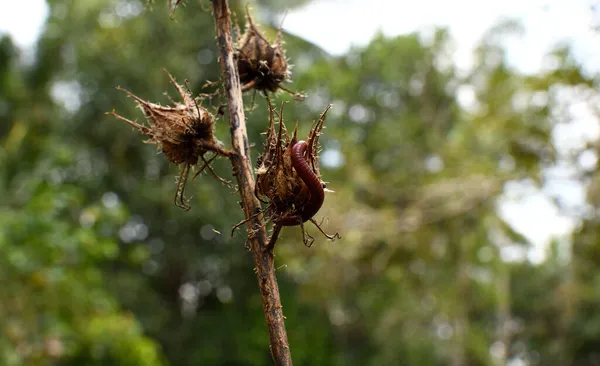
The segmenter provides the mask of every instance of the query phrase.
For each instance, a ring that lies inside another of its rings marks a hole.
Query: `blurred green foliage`
[[[588,183],[591,215],[583,216],[571,242],[555,241],[544,264],[502,261],[501,253],[507,249],[525,251],[531,245],[498,216],[498,202],[506,185],[515,181],[544,184],[544,170],[559,161],[551,138],[554,127],[572,118],[561,110],[560,87],[592,95],[598,81],[584,74],[567,47],[548,55],[555,67],[539,75],[521,75],[506,64],[501,38],[517,28],[510,24],[491,29],[477,48],[473,70],[457,70],[450,61],[455,47],[446,30],[388,38],[379,35],[367,46],[335,58],[303,40],[286,34],[287,53],[294,65],[292,89],[308,92],[307,101],[295,104],[287,94],[278,94],[277,103],[284,101],[288,127],[298,120],[302,137],[329,102],[334,104],[323,136],[322,173],[332,189],[319,215],[327,232],[339,231],[344,238],[332,243],[319,236],[311,249],[303,246],[298,228],[285,228],[276,249],[278,273],[293,358],[296,365],[501,365],[520,358],[532,365],[600,365],[600,307],[596,207],[600,206],[596,170],[584,172],[579,180]],[[162,67],[199,93],[206,80],[218,81],[219,69],[211,14],[191,0],[170,19],[166,3],[131,0],[49,0],[50,14],[33,59],[28,62],[7,36],[0,40],[0,346],[0,365],[263,365],[271,363],[260,298],[241,230],[231,239],[230,228],[243,218],[235,193],[204,174],[189,185],[192,211],[185,212],[172,205],[177,170],[135,131],[104,113],[113,110],[133,119],[143,117],[132,101],[113,87],[119,85],[148,100],[168,104],[164,91],[176,98]],[[249,133],[256,159],[268,121],[264,98],[256,96],[255,107],[247,112]],[[306,1],[260,1],[257,7],[266,19],[285,7],[302,5]],[[217,122],[217,136],[228,144],[228,126],[222,119]],[[218,160],[214,168],[225,177],[232,176],[227,160]],[[245,4],[232,2],[241,23]],[[472,97],[469,106],[458,103],[460,95]],[[569,248],[568,260],[560,259],[565,247]]]

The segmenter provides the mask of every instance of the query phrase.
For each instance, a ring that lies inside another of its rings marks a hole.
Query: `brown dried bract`
[[[282,226],[289,226],[298,225],[302,226],[305,244],[312,243],[313,238],[304,231],[303,222],[309,218],[301,218],[304,208],[311,203],[311,190],[300,177],[292,162],[292,149],[297,142],[297,125],[290,137],[283,121],[283,104],[279,114],[279,127],[277,132],[275,126],[275,112],[269,101],[270,121],[263,154],[259,156],[257,163],[257,173],[256,196],[268,205],[266,209],[266,217],[276,225],[270,241],[273,245]],[[330,104],[317,122],[313,122],[307,141],[308,146],[305,154],[306,162],[324,189],[325,185],[321,178],[318,157],[318,140],[323,128],[326,114],[331,106]],[[338,234],[331,236],[324,233],[316,222],[311,218],[309,219],[330,239],[340,238]],[[290,224],[290,218],[297,218],[297,223]]]
[[[275,43],[271,44],[261,33],[250,14],[248,6],[247,5],[246,10],[248,20],[245,32],[238,42],[235,55],[243,91],[253,89],[265,92],[274,92],[281,89],[290,93],[299,98],[304,98],[301,94],[291,91],[280,85],[285,81],[289,80],[291,75],[283,46],[282,35],[281,29],[279,29]]]
[[[179,165],[184,164],[178,179],[177,190],[175,194],[175,204],[179,207],[189,210],[190,206],[185,202],[184,195],[185,188],[190,168],[202,160],[204,164],[194,177],[198,175],[206,168],[222,182],[229,184],[217,176],[210,166],[210,162],[218,155],[229,156],[233,153],[224,148],[214,135],[214,129],[215,117],[205,109],[199,106],[189,90],[184,90],[165,69],[170,81],[177,89],[183,100],[183,104],[172,100],[175,106],[163,106],[145,101],[127,90],[117,87],[133,98],[144,113],[149,127],[130,120],[119,115],[114,112],[109,112],[115,117],[124,121],[149,137],[148,143],[157,144],[169,161]],[[204,156],[208,151],[215,152],[214,156],[207,161]]]
[[[270,106],[270,123],[267,132],[267,136],[264,148],[264,152],[257,158],[257,174],[256,195],[264,202],[269,202],[270,213],[269,217],[274,218],[281,216],[293,209],[296,204],[300,204],[308,198],[309,192],[305,185],[299,180],[294,171],[291,160],[291,148],[297,141],[297,125],[291,138],[283,121],[283,105],[279,114],[279,127],[278,132],[275,127],[275,110]]]

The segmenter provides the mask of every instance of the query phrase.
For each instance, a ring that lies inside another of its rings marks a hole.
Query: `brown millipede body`
[[[298,175],[308,188],[310,193],[310,197],[307,203],[301,209],[297,215],[290,215],[282,217],[277,223],[282,226],[292,226],[299,225],[311,219],[320,209],[324,201],[324,191],[323,186],[319,179],[310,167],[304,156],[309,144],[305,141],[299,141],[292,147],[291,154],[292,164]]]

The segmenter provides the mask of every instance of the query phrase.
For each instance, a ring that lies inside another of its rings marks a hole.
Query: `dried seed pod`
[[[274,92],[278,89],[284,90],[302,99],[301,95],[287,89],[281,85],[285,81],[289,80],[291,74],[283,46],[282,35],[281,28],[279,31],[275,43],[271,44],[262,34],[251,16],[247,5],[246,9],[248,22],[247,23],[245,32],[238,42],[235,55],[243,91],[253,89],[265,92]]]
[[[318,160],[318,139],[323,127],[326,115],[331,105],[329,105],[318,121],[313,124],[306,142],[297,140],[297,126],[290,138],[283,121],[283,107],[279,114],[279,131],[275,132],[274,119],[274,111],[270,107],[270,121],[264,153],[260,156],[258,161],[256,193],[259,198],[267,199],[269,203],[266,215],[276,224],[282,226],[290,226],[299,225],[311,219],[321,206],[324,198],[324,184],[321,179]]]
[[[184,192],[190,168],[198,163],[200,158],[204,164],[196,174],[197,175],[206,168],[222,182],[228,183],[217,176],[210,166],[210,162],[218,155],[229,156],[232,152],[224,148],[214,135],[214,129],[215,117],[205,109],[199,106],[189,91],[177,83],[168,71],[164,70],[168,75],[170,80],[182,97],[183,103],[173,102],[175,106],[163,106],[145,101],[127,90],[117,87],[133,98],[144,113],[149,127],[130,120],[119,115],[114,112],[109,112],[115,117],[124,121],[149,137],[148,143],[157,144],[169,161],[179,165],[184,164],[179,176],[177,188],[175,195],[175,204],[179,207],[190,210],[184,198]],[[207,161],[204,156],[210,150],[216,155]]]

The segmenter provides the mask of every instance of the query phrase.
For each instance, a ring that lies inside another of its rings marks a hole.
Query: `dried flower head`
[[[312,218],[319,210],[324,200],[325,184],[321,179],[318,157],[318,140],[324,125],[326,114],[331,106],[330,104],[311,128],[307,141],[297,141],[297,125],[291,137],[288,132],[283,121],[283,107],[279,112],[279,130],[275,131],[274,110],[270,106],[270,124],[268,129],[264,152],[258,159],[256,194],[259,198],[268,201],[266,212],[267,216],[276,226],[274,233],[278,231],[281,226],[290,226],[301,225],[305,222],[310,220],[323,232],[320,227]],[[326,234],[328,238],[333,239],[339,235],[330,236]]]
[[[123,91],[133,98],[144,113],[149,127],[123,117],[113,112],[109,112],[115,117],[124,121],[150,138],[146,142],[158,145],[168,160],[183,167],[178,178],[178,183],[175,195],[175,204],[179,207],[189,210],[190,206],[185,202],[184,195],[185,188],[190,169],[201,159],[204,164],[194,177],[200,173],[206,168],[222,182],[227,183],[215,174],[210,165],[213,159],[219,155],[230,156],[232,152],[223,148],[222,144],[214,137],[214,129],[215,117],[205,109],[200,107],[187,88],[187,90],[177,83],[168,71],[163,70],[168,74],[170,81],[176,88],[182,98],[183,103],[172,101],[175,106],[163,106],[145,101],[127,90],[117,87],[117,89]],[[214,156],[207,161],[204,156],[208,151],[215,152]]]
[[[247,5],[246,10],[248,22],[244,33],[238,42],[235,56],[237,61],[238,69],[243,92],[252,89],[265,92],[275,92],[279,88],[301,98],[302,96],[285,88],[280,84],[289,79],[291,75],[283,46],[282,35],[281,29],[279,29],[275,43],[271,44],[263,35],[258,28],[250,14],[248,6]]]

